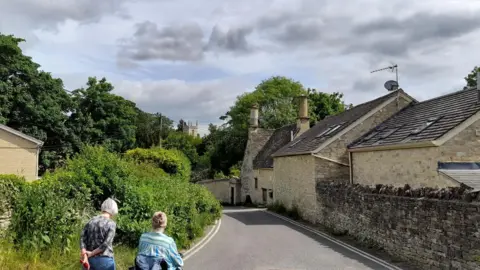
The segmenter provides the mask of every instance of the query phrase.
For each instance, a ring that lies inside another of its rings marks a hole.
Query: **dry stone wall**
[[[318,182],[317,187],[317,222],[337,233],[345,233],[365,242],[382,248],[392,255],[409,262],[422,269],[464,269],[469,270],[480,269],[480,195],[476,193],[471,193],[463,187],[443,189],[422,188],[414,190],[409,187],[400,188],[378,185],[374,187],[336,183]]]

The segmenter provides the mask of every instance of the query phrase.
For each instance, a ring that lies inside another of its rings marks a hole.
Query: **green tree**
[[[480,71],[480,67],[475,66],[471,72],[464,78],[467,84],[467,87],[476,87],[477,85],[477,73],[479,73]]]
[[[315,89],[311,89],[307,89],[308,94],[310,117],[312,123],[323,119],[327,116],[337,114],[342,112],[349,107],[343,101],[343,93],[335,92],[331,94],[327,93],[319,92]]]
[[[149,148],[155,145],[159,145],[160,139],[165,139],[168,135],[173,129],[173,121],[167,117],[159,113],[152,114],[144,112],[137,108],[136,133],[136,143],[137,147],[144,148]]]
[[[167,138],[163,141],[163,147],[170,149],[177,149],[183,152],[189,159],[191,163],[193,168],[195,168],[199,158],[196,147],[202,143],[202,139],[197,137],[191,136],[185,133],[176,131],[177,132],[172,132],[168,134]]]
[[[76,146],[78,147],[87,144],[104,144],[111,150],[121,152],[133,148],[135,144],[137,110],[135,105],[136,104],[110,92],[115,88],[104,78],[98,81],[95,77],[89,77],[87,84],[87,88],[81,88],[73,91],[73,99],[75,103],[75,108],[72,113],[70,119],[70,123],[75,134],[79,136],[81,144]]]
[[[39,70],[40,65],[32,61],[30,57],[24,55],[18,44],[26,40],[9,35],[0,34],[0,123],[4,124],[45,142],[40,157],[40,173],[62,164],[67,156],[72,153],[72,144],[74,140],[74,135],[69,129],[66,123],[73,104],[69,96],[63,87],[63,82],[59,79],[53,78],[49,73]]]

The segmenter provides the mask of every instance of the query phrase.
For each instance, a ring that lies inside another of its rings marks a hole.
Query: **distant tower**
[[[183,132],[184,132],[192,136],[196,137],[198,133],[198,121],[196,121],[196,125],[194,126],[192,122],[190,120],[188,123],[184,124],[183,128]]]

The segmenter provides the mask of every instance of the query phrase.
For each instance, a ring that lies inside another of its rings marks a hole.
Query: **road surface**
[[[262,210],[256,209],[226,208],[224,212],[219,230],[207,244],[186,259],[184,270],[294,270],[349,269],[353,270],[376,269],[400,269],[398,268],[391,268],[386,265],[367,258],[346,247],[334,243],[314,233],[266,212]]]

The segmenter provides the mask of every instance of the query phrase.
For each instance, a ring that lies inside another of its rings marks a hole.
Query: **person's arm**
[[[109,246],[113,246],[113,241],[115,234],[116,229],[116,225],[114,222],[113,224],[110,228],[107,234],[107,236],[101,245],[97,248],[91,252],[87,252],[88,256],[88,257],[92,257],[104,252],[107,248]]]
[[[177,247],[175,241],[172,241],[172,242],[170,245],[168,250],[169,256],[171,260],[175,265],[177,267],[183,267],[184,263],[182,258],[177,249]]]
[[[85,225],[81,233],[80,240],[80,244],[81,256],[82,260],[87,251],[86,250],[86,239],[87,225],[89,224]]]

